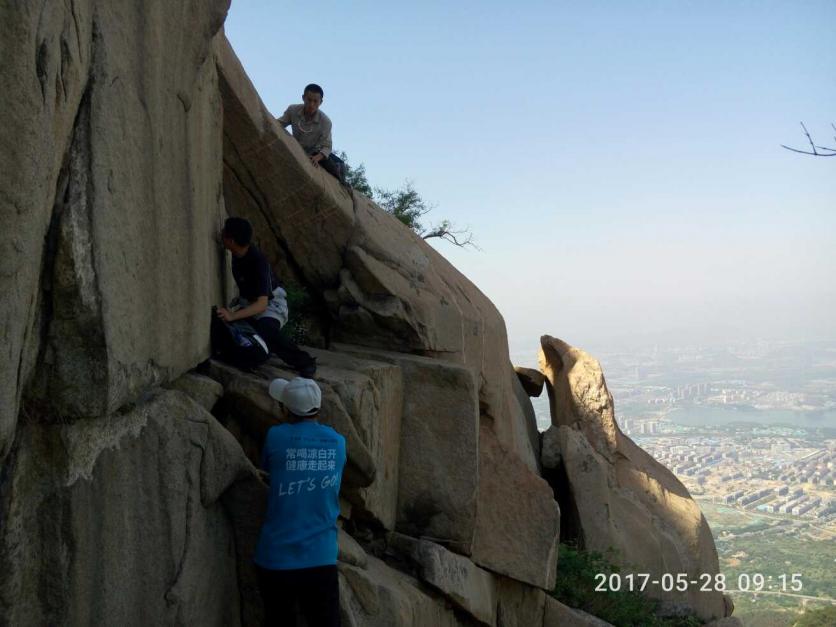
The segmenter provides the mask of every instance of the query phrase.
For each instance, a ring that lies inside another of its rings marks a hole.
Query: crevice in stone
[[[38,336],[38,354],[34,368],[35,373],[42,371],[46,361],[49,342],[49,330],[53,315],[53,275],[58,245],[60,220],[69,202],[70,188],[70,156],[73,141],[71,141],[64,154],[57,179],[52,211],[44,242],[39,283],[38,310],[33,326]],[[23,393],[21,413],[30,418],[48,413],[46,404],[36,398],[43,395],[44,390],[38,391],[26,388]],[[73,136],[78,126],[82,108],[85,104],[86,97],[83,97],[73,125]],[[23,376],[23,370],[19,364],[18,377]],[[41,377],[35,376],[31,381],[39,381]],[[21,389],[22,381],[18,380],[18,389]],[[20,354],[22,361],[24,351]]]
[[[66,37],[62,35],[60,42],[61,61],[60,66],[60,70],[57,74],[61,89],[61,94],[66,103],[68,97],[66,85],[66,77],[72,58],[68,43]],[[56,104],[58,100],[58,92],[56,92]]]
[[[36,74],[39,82],[42,95],[42,100],[45,105],[46,103],[46,87],[48,68],[48,50],[47,41],[42,40],[36,51],[35,62]]]
[[[575,496],[569,480],[564,461],[561,459],[556,468],[552,469],[543,469],[543,476],[553,490],[554,498],[558,503],[560,510],[560,542],[576,545],[580,549],[584,548],[585,540],[580,522],[580,517]]]
[[[332,320],[322,291],[314,288],[307,280],[303,268],[295,259],[291,253],[287,241],[278,230],[269,210],[269,201],[259,187],[256,178],[248,167],[231,138],[225,132],[224,151],[231,150],[235,159],[251,182],[252,186],[247,184],[243,180],[241,175],[225,156],[223,160],[224,169],[234,178],[238,186],[250,199],[253,205],[261,213],[262,217],[270,229],[274,239],[284,255],[285,260],[308,293],[312,295],[318,320],[322,328],[326,348],[330,346],[332,334]],[[225,202],[227,209],[231,206]]]
[[[194,516],[195,502],[194,496],[195,488],[192,474],[190,471],[189,459],[184,460],[184,471],[186,479],[186,496],[184,530],[183,545],[174,576],[164,595],[166,602],[170,607],[180,603],[176,590],[186,564],[188,557],[191,540],[192,520]],[[193,441],[189,442],[200,452],[202,466],[205,451],[204,447]],[[200,485],[196,488],[200,491]]]
[[[52,214],[46,237],[41,268],[39,332],[40,339],[32,386],[25,394],[30,413],[55,421],[86,415],[96,415],[104,412],[105,394],[100,394],[93,402],[89,399],[91,390],[105,390],[107,386],[107,352],[101,316],[101,300],[95,268],[92,216],[93,184],[91,177],[91,136],[90,124],[92,80],[88,79],[76,114],[71,141],[58,177]]]

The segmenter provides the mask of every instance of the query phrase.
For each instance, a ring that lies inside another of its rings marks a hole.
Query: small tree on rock
[[[478,248],[469,229],[456,228],[451,221],[445,219],[438,223],[426,227],[421,219],[436,207],[429,205],[414,188],[412,181],[406,180],[400,188],[390,190],[377,187],[373,188],[367,178],[364,163],[357,166],[351,166],[345,152],[341,152],[337,154],[346,164],[346,181],[354,189],[363,193],[376,202],[385,210],[414,231],[424,239],[438,238],[443,239],[457,246]]]

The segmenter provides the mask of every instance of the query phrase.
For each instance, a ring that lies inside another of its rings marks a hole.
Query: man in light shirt
[[[342,161],[332,154],[332,124],[330,118],[319,109],[325,96],[323,90],[318,84],[310,84],[305,87],[303,94],[303,104],[290,105],[277,121],[284,128],[290,125],[293,136],[304,150],[315,167],[322,167],[342,182],[344,179]]]

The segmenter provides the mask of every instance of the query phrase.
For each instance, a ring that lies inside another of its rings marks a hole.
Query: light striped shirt
[[[326,158],[330,155],[332,148],[332,139],[331,135],[332,125],[330,118],[322,112],[318,110],[311,119],[305,117],[303,103],[289,106],[283,115],[276,120],[283,127],[291,126],[293,136],[303,148],[307,154],[312,155],[318,152],[323,154]]]

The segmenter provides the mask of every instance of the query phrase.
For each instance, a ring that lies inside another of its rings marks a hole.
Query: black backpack
[[[269,350],[265,341],[247,321],[240,321],[226,323],[218,318],[213,307],[211,330],[211,340],[213,356],[234,366],[245,370],[249,370],[256,367],[266,361],[269,355]]]

